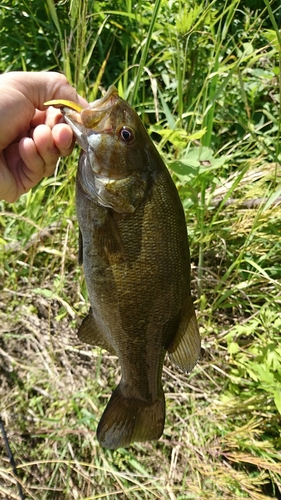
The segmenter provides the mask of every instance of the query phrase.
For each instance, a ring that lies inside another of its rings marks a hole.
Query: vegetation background
[[[78,151],[60,162],[55,177],[42,180],[42,184],[12,205],[0,202],[0,287],[0,411],[17,464],[19,477],[26,499],[35,500],[120,498],[153,499],[281,499],[281,343],[281,205],[280,135],[281,53],[281,8],[279,0],[154,0],[102,0],[2,0],[0,8],[0,70],[62,70],[80,93],[91,101],[111,84],[138,110],[173,176],[185,207],[192,259],[192,285],[203,342],[204,353],[198,365],[188,377],[166,364],[163,376],[167,405],[165,432],[159,442],[138,444],[112,452],[101,448],[97,443],[95,430],[105,404],[119,377],[115,358],[78,342],[75,323],[86,314],[88,307],[83,272],[77,264],[77,226],[75,212],[74,185]],[[0,437],[0,499],[21,499],[4,443]]]

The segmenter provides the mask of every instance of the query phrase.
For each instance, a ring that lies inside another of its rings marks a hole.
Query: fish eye
[[[120,131],[120,136],[123,141],[127,143],[131,143],[134,139],[134,134],[133,130],[128,127],[124,126],[123,126]]]

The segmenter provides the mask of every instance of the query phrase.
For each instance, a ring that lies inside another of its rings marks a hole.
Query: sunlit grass
[[[266,0],[263,9],[251,11],[235,0],[222,7],[216,2],[185,5],[181,2],[120,2],[110,3],[78,1],[65,4],[49,0],[44,3],[44,14],[25,3],[25,16],[20,16],[22,6],[14,0],[13,9],[1,7],[5,24],[1,33],[4,58],[7,42],[6,31],[16,15],[23,52],[20,59],[15,49],[11,60],[1,60],[2,69],[56,69],[65,72],[78,91],[90,100],[98,96],[99,88],[114,82],[125,97],[135,103],[175,179],[185,210],[190,239],[192,267],[192,288],[198,314],[204,352],[200,363],[188,376],[165,364],[163,379],[167,405],[167,416],[164,434],[158,443],[137,443],[127,450],[107,451],[99,446],[95,433],[98,421],[120,374],[115,359],[105,353],[80,343],[76,335],[77,323],[86,314],[88,307],[83,271],[77,264],[78,251],[74,185],[78,158],[77,150],[59,165],[57,175],[47,180],[12,206],[0,201],[1,247],[0,355],[1,359],[0,411],[6,427],[27,498],[39,500],[119,498],[186,500],[191,499],[252,499],[281,498],[280,388],[281,378],[280,328],[281,286],[281,226],[279,144],[280,124],[280,42],[277,24],[281,12]],[[4,450],[0,451],[0,498],[18,498],[15,480]],[[47,47],[42,55],[43,67],[37,57],[42,46]],[[29,47],[22,27],[32,34]],[[246,205],[251,200],[259,200],[252,209]]]

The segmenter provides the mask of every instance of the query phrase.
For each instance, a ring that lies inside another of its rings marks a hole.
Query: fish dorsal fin
[[[113,346],[109,343],[101,329],[97,323],[92,313],[92,309],[90,309],[89,314],[83,320],[78,330],[78,335],[79,339],[86,343],[106,349],[109,352],[114,355],[116,354]]]
[[[177,334],[168,350],[170,360],[181,369],[186,372],[190,372],[196,364],[200,357],[201,345],[201,341],[195,312],[192,305],[192,313],[189,312],[181,323]]]

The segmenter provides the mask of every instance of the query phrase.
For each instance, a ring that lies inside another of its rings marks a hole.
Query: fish
[[[90,305],[89,314],[82,322],[77,334],[81,341],[100,347],[117,356],[121,367],[121,380],[113,392],[97,426],[97,437],[101,446],[113,450],[127,447],[136,442],[158,440],[163,433],[165,421],[165,398],[162,385],[162,374],[164,359],[167,352],[171,361],[183,371],[190,372],[199,360],[201,344],[198,326],[190,289],[190,261],[188,237],[184,212],[177,189],[170,174],[137,113],[119,94],[115,86],[110,86],[106,94],[83,108],[69,101],[53,101],[46,103],[61,107],[65,122],[72,128],[77,142],[82,148],[76,180],[76,206],[79,229],[79,263],[83,264]]]

